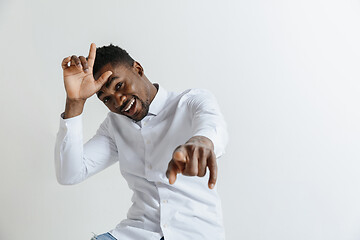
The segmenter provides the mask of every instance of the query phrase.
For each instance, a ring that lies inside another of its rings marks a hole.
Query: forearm
[[[211,140],[211,141],[216,157],[219,157],[225,153],[225,148],[227,144],[228,140],[228,136],[226,124],[221,114],[219,113],[213,113],[211,114],[199,115],[194,118],[193,123],[193,136],[202,136],[207,139]]]
[[[73,118],[71,122],[68,122],[61,119],[59,131],[57,135],[55,149],[55,163],[56,173],[57,179],[60,184],[74,184],[80,182],[84,177],[83,150],[82,122],[81,116],[80,116],[76,118]]]
[[[56,175],[59,183],[68,185],[78,183],[86,179],[116,162],[118,158],[117,148],[113,140],[109,137],[107,129],[108,119],[105,120],[98,130],[95,136],[90,139],[86,144],[83,144],[82,123],[82,115],[68,119],[60,119],[60,128],[57,135],[55,151],[55,159]]]

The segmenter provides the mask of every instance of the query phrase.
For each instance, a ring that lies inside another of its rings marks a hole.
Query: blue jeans
[[[109,233],[105,233],[97,236],[95,236],[90,240],[118,240]],[[164,240],[164,237],[163,237],[159,240]]]
[[[90,240],[117,240],[116,238],[111,235],[111,234],[107,232],[108,233],[106,233],[99,235],[95,236]]]

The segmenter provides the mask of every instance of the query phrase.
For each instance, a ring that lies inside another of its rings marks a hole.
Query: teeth
[[[128,106],[124,111],[127,111],[131,108],[135,101],[135,99],[133,98]]]

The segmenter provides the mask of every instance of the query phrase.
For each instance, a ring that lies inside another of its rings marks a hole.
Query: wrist
[[[71,98],[68,96],[66,97],[66,101],[67,103],[76,104],[85,104],[85,103],[87,99],[77,98]]]
[[[197,144],[206,146],[206,147],[211,149],[214,150],[214,146],[212,141],[208,138],[204,136],[194,136],[190,138],[186,143],[187,144]]]
[[[67,98],[66,101],[66,103],[64,115],[64,119],[75,117],[81,114],[83,110],[86,99],[71,99]]]

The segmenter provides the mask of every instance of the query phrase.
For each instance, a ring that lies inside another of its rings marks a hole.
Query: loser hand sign
[[[176,181],[177,174],[180,173],[187,176],[197,176],[201,177],[205,176],[206,172],[206,168],[209,168],[210,174],[208,185],[211,190],[214,187],[217,179],[217,166],[216,157],[213,150],[213,144],[210,139],[202,136],[195,136],[190,139],[187,143],[176,148],[173,154],[172,160],[169,162],[168,167],[166,174],[169,180],[169,183],[172,184]]]
[[[93,76],[93,68],[95,60],[96,54],[96,46],[93,42],[90,47],[89,55],[87,59],[83,56],[78,57],[74,55],[63,59],[62,63],[64,82],[67,95],[67,99],[74,100],[85,100],[90,97],[98,91],[107,80],[112,73],[111,71],[107,71],[100,76],[98,80],[95,80]]]

